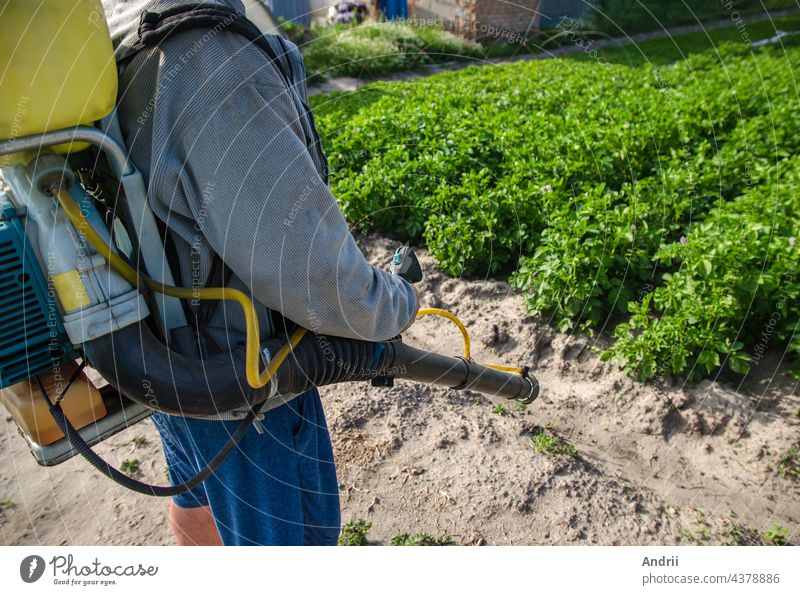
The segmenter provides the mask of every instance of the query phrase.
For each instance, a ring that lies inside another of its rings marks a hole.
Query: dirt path
[[[586,45],[573,44],[551,49],[545,49],[538,46],[539,52],[520,54],[511,57],[478,59],[467,61],[455,61],[424,67],[411,71],[394,73],[372,79],[363,79],[352,77],[337,77],[328,79],[318,84],[310,85],[308,89],[309,96],[337,91],[353,91],[373,82],[382,81],[391,82],[418,79],[449,71],[455,71],[477,65],[506,64],[524,60],[540,60],[576,54],[587,51]],[[617,38],[592,41],[592,49],[598,49],[633,44],[685,34],[717,29],[731,26],[732,22],[731,17],[697,25],[689,25],[672,28],[666,31],[655,31]],[[741,22],[745,24],[800,14],[800,9],[788,9],[780,11],[774,11],[768,14],[758,14],[742,17]],[[586,41],[582,39],[581,44]]]
[[[775,524],[789,529],[791,541],[800,541],[800,480],[777,473],[779,456],[797,443],[800,427],[798,385],[774,362],[764,361],[742,385],[707,381],[692,387],[661,388],[631,381],[611,364],[600,361],[596,352],[603,342],[558,334],[527,316],[522,299],[503,282],[454,280],[438,272],[432,259],[422,254],[426,277],[422,287],[425,305],[445,307],[457,313],[472,331],[474,356],[478,361],[531,363],[543,387],[541,399],[524,411],[480,395],[399,382],[393,391],[362,385],[340,385],[323,391],[342,487],[343,521],[364,519],[373,524],[369,537],[374,543],[388,543],[397,532],[450,534],[458,544],[584,544],[761,543],[761,535]],[[11,422],[0,426],[0,544],[170,544],[173,540],[166,526],[166,501],[136,495],[119,488],[77,458],[52,469],[37,468]],[[115,464],[136,457],[145,480],[164,482],[164,465],[155,429],[145,421],[104,443],[100,452]],[[460,353],[459,334],[444,320],[422,319],[406,335],[407,342],[453,354]],[[578,457],[534,451],[531,441],[543,429],[575,446]],[[392,251],[389,242],[372,236],[361,244],[374,263],[385,263]]]

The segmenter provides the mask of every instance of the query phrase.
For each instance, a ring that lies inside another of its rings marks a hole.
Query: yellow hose
[[[464,344],[464,358],[472,362],[471,351],[471,343],[469,334],[463,323],[452,313],[442,309],[436,308],[426,308],[418,310],[417,317],[432,315],[440,316],[446,318],[455,324],[461,333]],[[487,364],[479,364],[486,367],[501,371],[522,374],[524,373],[523,368],[499,365]]]
[[[417,317],[421,317],[429,315],[436,315],[446,318],[455,324],[461,333],[463,339],[465,356],[466,359],[471,360],[471,345],[469,333],[463,324],[455,315],[448,311],[437,308],[423,308],[418,311]]]
[[[294,347],[299,343],[308,331],[301,327],[292,334],[288,343],[282,346],[263,372],[259,371],[260,333],[255,306],[249,297],[240,290],[228,288],[189,288],[164,285],[142,274],[132,267],[109,247],[91,226],[79,207],[66,189],[58,187],[54,193],[65,213],[77,230],[85,236],[88,241],[110,264],[113,268],[135,287],[144,287],[161,294],[185,300],[199,299],[204,300],[229,300],[237,302],[242,308],[245,320],[246,340],[246,375],[248,383],[252,388],[257,389],[266,386]],[[456,316],[448,311],[436,308],[419,309],[417,316],[436,315],[447,318],[457,326],[463,338],[465,359],[472,361],[470,337],[466,328]],[[487,367],[502,371],[523,374],[523,368],[496,365],[482,364]]]

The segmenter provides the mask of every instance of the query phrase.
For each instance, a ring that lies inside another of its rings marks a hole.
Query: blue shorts
[[[286,404],[267,412],[262,423],[264,434],[251,427],[240,444],[210,478],[190,492],[173,498],[178,507],[188,508],[209,505],[224,545],[335,545],[340,531],[340,511],[338,487],[330,438],[318,392],[312,389]],[[162,439],[170,480],[173,485],[187,480],[207,464],[227,441],[241,422],[201,420],[155,413],[153,419]]]

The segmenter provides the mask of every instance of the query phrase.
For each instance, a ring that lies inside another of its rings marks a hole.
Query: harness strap
[[[139,41],[123,56],[117,61],[118,65],[123,65],[144,49],[155,47],[172,35],[195,29],[203,28],[218,32],[225,31],[242,35],[263,50],[274,63],[289,88],[290,82],[287,74],[275,51],[258,28],[241,13],[223,5],[201,4],[179,4],[159,13],[146,11],[141,14],[138,32]]]

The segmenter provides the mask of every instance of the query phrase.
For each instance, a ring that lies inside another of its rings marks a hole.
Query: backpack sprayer
[[[112,49],[99,0],[47,1],[49,10],[36,15],[36,6],[24,0],[11,0],[0,22],[0,48],[6,60],[0,98],[0,154],[0,170],[8,189],[0,194],[0,398],[41,465],[56,465],[79,452],[107,477],[144,494],[171,496],[187,491],[207,478],[240,441],[267,402],[285,401],[311,388],[343,382],[370,381],[376,386],[392,386],[395,378],[476,391],[529,403],[538,397],[539,385],[526,368],[481,365],[471,360],[468,330],[453,314],[439,309],[422,309],[417,315],[441,315],[453,321],[464,338],[465,354],[459,358],[421,350],[403,343],[401,337],[379,343],[319,335],[298,327],[288,339],[261,340],[256,312],[249,295],[231,288],[187,288],[174,286],[155,219],[147,205],[144,179],[129,161],[115,118],[107,116],[114,109],[117,82]],[[201,418],[233,411],[249,411],[224,448],[199,474],[184,484],[170,487],[150,486],[118,472],[93,452],[91,446],[155,412]],[[235,301],[243,311],[247,330],[245,345],[202,360],[193,345],[194,337],[180,303],[181,298]],[[106,157],[124,195],[109,224],[71,166],[69,156],[91,146]],[[413,250],[405,246],[396,252],[390,270],[412,283],[421,280],[422,272]],[[108,384],[98,389],[85,372],[90,365]],[[101,120],[101,129],[85,124]]]

